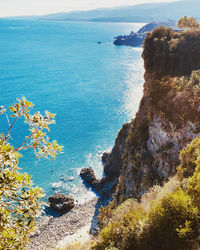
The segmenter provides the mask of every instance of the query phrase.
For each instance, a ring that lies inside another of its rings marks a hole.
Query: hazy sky
[[[0,0],[0,16],[5,16],[28,15],[36,15],[50,13],[61,12],[65,12],[73,10],[81,10],[98,8],[105,7],[113,7],[123,5],[133,5],[141,3],[160,2],[171,2],[176,0]]]

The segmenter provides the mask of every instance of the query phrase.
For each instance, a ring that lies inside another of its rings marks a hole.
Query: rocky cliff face
[[[179,163],[179,156],[180,150],[186,146],[191,140],[200,135],[200,70],[200,32],[193,30],[185,32],[175,32],[171,29],[162,28],[158,28],[148,35],[144,43],[143,60],[144,58],[145,74],[144,92],[139,109],[134,120],[129,124],[125,124],[119,133],[114,147],[108,160],[105,165],[105,171],[108,176],[119,176],[119,183],[116,192],[116,201],[119,203],[129,197],[135,197],[139,198],[145,192],[155,183],[161,183],[172,175],[176,173],[176,168]]]

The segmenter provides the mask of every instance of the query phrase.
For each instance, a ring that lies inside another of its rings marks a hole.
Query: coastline
[[[93,232],[97,226],[97,219],[93,218],[97,209],[98,198],[97,197],[83,204],[76,205],[71,211],[58,217],[47,216],[39,222],[39,223],[34,234],[31,238],[31,241],[27,248],[28,249],[32,249],[37,250],[49,248],[54,250],[57,245],[62,245],[62,241],[66,242],[67,239],[71,239],[75,240],[78,238],[77,231],[81,230],[82,228],[86,228],[85,233],[89,235],[88,230]],[[72,242],[67,242],[70,243]]]
[[[68,244],[73,244],[79,240],[83,243],[89,239],[98,232],[98,224],[97,217],[99,213],[99,209],[103,206],[107,205],[111,199],[104,199],[96,197],[91,200],[81,204],[76,205],[71,211],[58,217],[46,216],[39,222],[35,232],[33,236],[31,236],[31,241],[27,247],[27,249],[41,250],[42,249],[55,249],[66,246]]]

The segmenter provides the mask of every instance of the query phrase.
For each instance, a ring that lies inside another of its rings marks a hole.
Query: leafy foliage
[[[193,249],[199,249],[200,245],[200,158],[200,138],[196,138],[184,149],[181,152],[181,163],[178,169],[178,174],[163,186],[153,186],[150,191],[143,195],[139,203],[133,199],[128,199],[116,208],[112,205],[102,209],[99,217],[102,228],[100,234],[99,240],[93,249],[135,249],[142,250],[147,249],[151,250],[158,249],[162,250]]]
[[[194,205],[198,208],[198,210],[200,215],[200,166],[199,163],[193,175],[194,176],[191,176],[188,180],[187,192],[188,194],[191,198]]]
[[[179,173],[183,175],[183,177],[188,177],[193,175],[195,171],[196,168],[200,162],[200,138],[198,137],[197,137],[184,149],[181,151],[180,156],[181,163],[178,167],[177,169]]]
[[[199,26],[200,26],[198,21],[194,18],[193,17],[189,17],[185,16],[185,17],[180,18],[178,22],[178,28],[182,29],[183,28],[199,28]]]
[[[170,121],[177,127],[182,124],[186,121],[191,121],[195,123],[199,122],[199,113],[198,109],[200,98],[200,70],[193,70],[190,76],[186,76],[176,77],[165,76],[158,80],[154,80],[151,86],[148,90],[147,95],[149,99],[150,103],[149,114],[150,112],[149,118],[150,122],[153,116],[151,111],[153,110],[160,113],[164,116]]]
[[[58,145],[56,141],[50,142],[44,130],[49,130],[49,125],[55,123],[54,119],[55,115],[46,111],[44,116],[37,112],[31,116],[30,110],[34,105],[24,97],[21,99],[16,99],[19,101],[10,107],[9,108],[12,118],[9,118],[7,110],[4,106],[0,106],[0,115],[6,115],[9,126],[8,132],[0,134],[0,235],[1,249],[21,249],[26,245],[30,235],[33,232],[35,224],[35,216],[39,213],[40,204],[39,200],[43,195],[42,190],[38,187],[34,187],[30,176],[26,173],[21,173],[18,164],[18,159],[23,156],[19,152],[29,148],[33,148],[37,157],[46,157],[50,156],[54,159],[58,152],[62,151],[62,147]],[[16,122],[20,118],[24,118],[26,124],[28,124],[30,133],[21,144],[16,147],[16,148],[9,143],[9,140],[12,139],[11,132]],[[14,119],[11,123],[10,119]]]
[[[159,203],[152,207],[149,213],[148,221],[144,229],[142,237],[142,244],[145,249],[159,249],[194,249],[193,244],[198,241],[198,234],[200,225],[198,219],[198,212],[196,208],[192,204],[190,196],[186,194],[182,189],[178,191],[173,193],[165,196]]]
[[[146,213],[142,206],[140,204],[136,203],[135,202],[134,209],[124,210],[124,209],[129,207],[127,203],[125,201],[126,205],[122,203],[123,209],[121,208],[123,212],[118,217],[113,216],[113,219],[111,223],[107,223],[109,224],[101,230],[100,236],[101,240],[97,246],[96,249],[129,249],[130,246],[133,249],[138,249],[139,245],[138,244],[139,236],[142,230],[143,225],[146,218]],[[119,212],[120,211],[115,211],[116,216]]]
[[[192,70],[196,70],[200,68],[200,45],[199,41],[200,37],[200,29],[189,29],[183,32],[174,31],[169,28],[161,27],[155,29],[150,33],[148,33],[143,46],[144,48],[142,56],[144,60],[144,64],[146,75],[151,73],[151,78],[160,79],[165,76],[170,75],[171,77],[176,76],[191,75]]]

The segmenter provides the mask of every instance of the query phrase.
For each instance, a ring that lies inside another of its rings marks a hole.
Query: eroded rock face
[[[66,213],[68,212],[75,206],[74,199],[72,196],[67,196],[63,194],[54,194],[53,196],[49,197],[49,200],[48,198],[50,205],[50,207],[57,212],[62,213]]]
[[[149,126],[149,139],[147,142],[147,146],[153,157],[152,167],[157,173],[160,178],[167,179],[171,175],[175,174],[177,165],[179,164],[179,154],[182,149],[190,142],[196,137],[198,136],[196,124],[192,123],[191,121],[187,121],[185,125],[178,129],[171,123],[165,119],[157,115]]]
[[[127,123],[125,124],[124,124],[122,128],[119,132],[117,137],[115,141],[115,144],[110,155],[104,163],[104,171],[107,177],[114,178],[119,176],[120,175],[120,171],[122,168],[123,162],[122,158],[125,148],[125,143],[129,128],[129,124]]]
[[[196,71],[200,66],[200,47],[194,46],[200,38],[200,31],[175,32],[171,29],[166,29],[162,27],[147,35],[144,45],[143,55],[145,70],[145,79],[143,97],[140,103],[139,109],[135,117],[129,124],[125,124],[118,134],[115,144],[108,161],[106,161],[104,168],[107,176],[119,177],[119,182],[116,193],[116,199],[118,203],[130,197],[134,197],[138,198],[155,184],[160,184],[176,173],[176,169],[179,164],[179,155],[181,150],[196,137],[200,136],[200,107],[199,103],[200,97],[200,70]],[[191,61],[186,59],[191,57]]]

